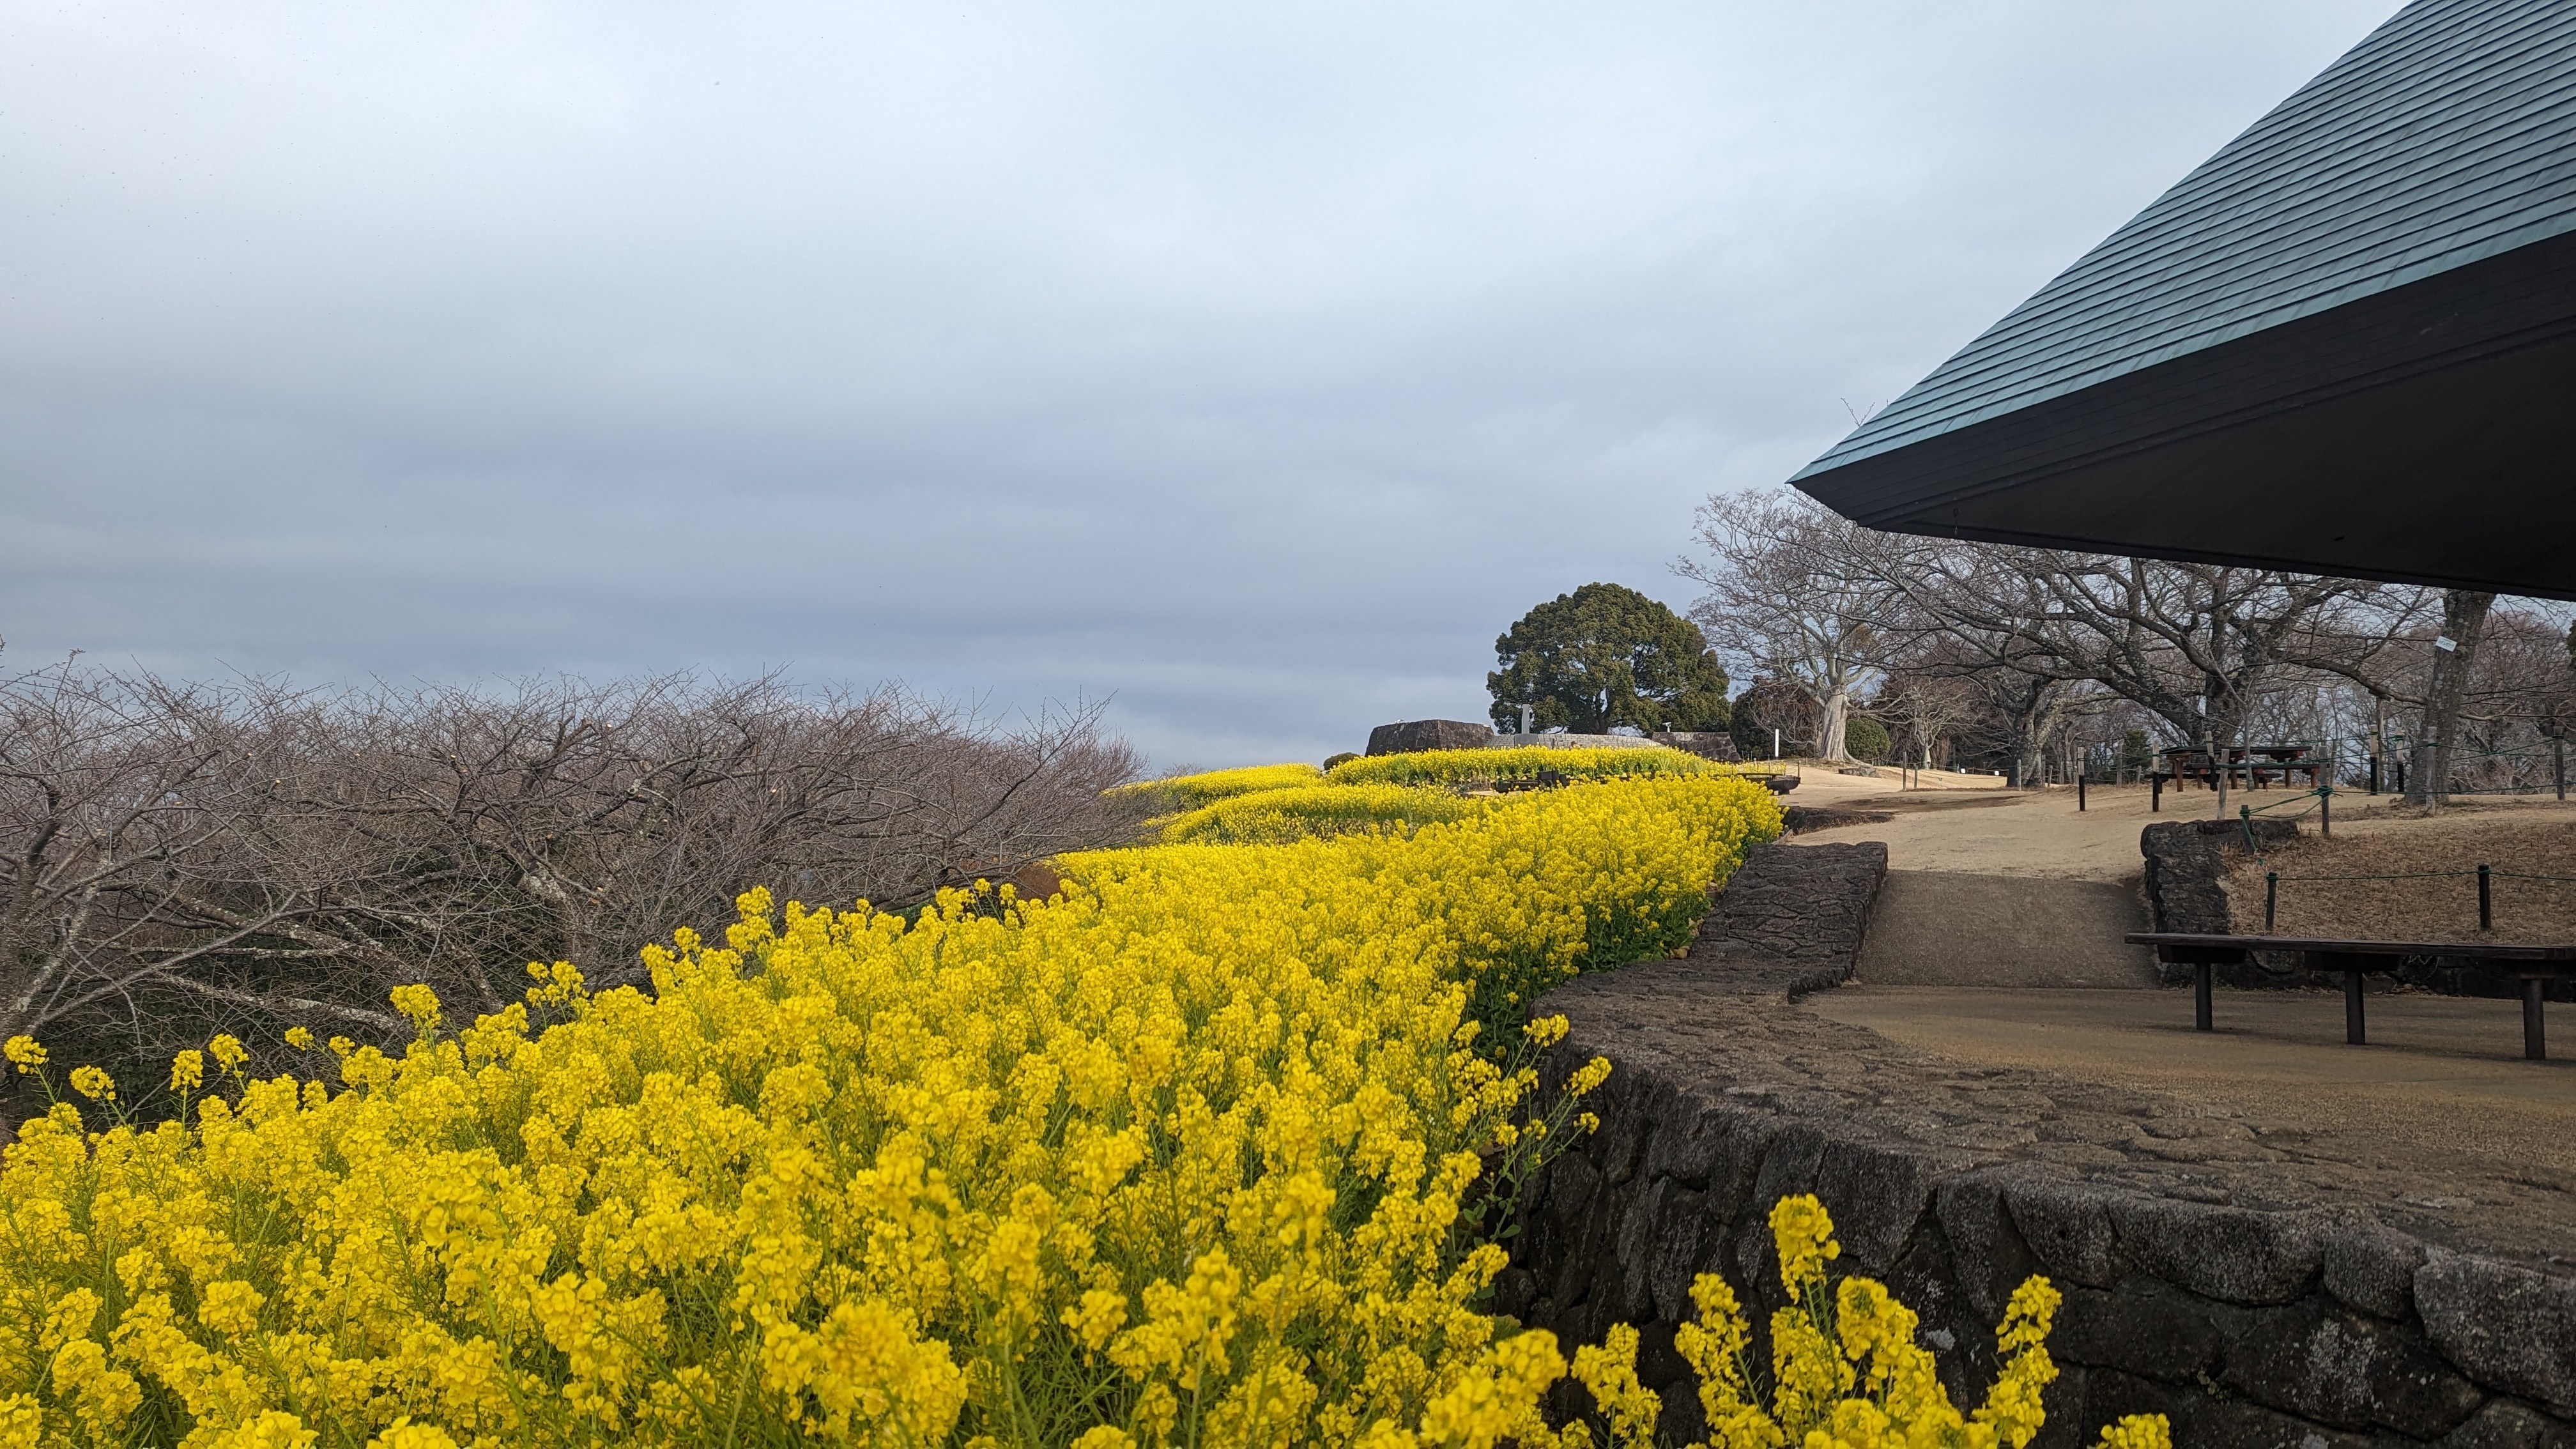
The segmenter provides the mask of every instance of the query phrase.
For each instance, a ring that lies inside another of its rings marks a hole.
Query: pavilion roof
[[[1842,512],[1875,526],[2151,553],[2176,552],[2388,577],[2470,579],[2440,560],[2308,557],[2261,540],[2233,553],[2225,540],[2166,537],[2139,525],[2134,491],[2157,484],[2148,454],[2204,472],[2231,456],[2213,438],[2244,429],[2245,452],[2294,492],[2303,477],[2301,450],[2267,418],[2539,347],[2562,379],[2561,343],[2576,332],[2576,5],[2560,0],[2417,0],[1792,480]],[[2369,482],[2340,456],[2308,458],[2307,484]]]

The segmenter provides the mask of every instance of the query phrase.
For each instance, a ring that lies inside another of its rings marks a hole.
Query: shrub
[[[1415,827],[1460,819],[1484,809],[1485,802],[1438,788],[1381,785],[1357,786],[1321,784],[1234,796],[1175,817],[1163,825],[1160,838],[1164,843],[1271,844],[1361,830]]]
[[[1416,752],[1363,758],[1335,767],[1326,778],[1336,785],[1380,784],[1445,785],[1532,779],[1545,769],[1579,780],[1671,776],[1723,776],[1738,773],[1733,768],[1665,747],[1551,748],[1544,745]]]
[[[1872,763],[1885,762],[1893,745],[1890,735],[1883,722],[1869,716],[1854,714],[1846,720],[1846,752],[1856,760]]]
[[[1363,757],[1359,752],[1344,751],[1328,756],[1324,762],[1323,769],[1328,772],[1340,765]]]
[[[811,912],[752,891],[720,949],[687,932],[645,954],[653,988],[586,993],[571,966],[543,970],[527,1001],[449,1034],[426,987],[393,993],[418,1036],[398,1057],[335,1040],[321,1074],[248,1080],[232,1038],[186,1054],[171,1072],[187,1117],[147,1130],[119,1120],[115,1087],[85,1068],[69,1100],[25,1125],[0,1174],[0,1443],[399,1445],[573,1442],[946,1445],[979,1434],[1018,1444],[1551,1442],[1537,1405],[1564,1365],[1551,1335],[1518,1332],[1474,1306],[1506,1257],[1489,1239],[1523,1176],[1576,1127],[1569,1100],[1532,1115],[1530,1054],[1563,1032],[1562,1019],[1480,1033],[1479,1021],[1525,1022],[1533,994],[1583,967],[1661,951],[1686,938],[1706,885],[1780,825],[1768,795],[1738,781],[1651,780],[1530,795],[1445,826],[1262,848],[1171,845],[1066,858],[1064,894],[1041,905],[949,892],[915,922],[866,909]],[[41,1074],[42,1050],[14,1037],[9,1059]]]

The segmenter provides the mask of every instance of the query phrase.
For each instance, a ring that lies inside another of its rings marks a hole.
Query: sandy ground
[[[2178,818],[2177,803],[2205,804],[2168,792],[2163,816],[2149,814],[2149,792],[2140,786],[2087,789],[2087,809],[2079,814],[2073,788],[2010,792],[1999,784],[1901,791],[1893,777],[1875,780],[1810,771],[1783,803],[1891,814],[1890,820],[1800,833],[1795,844],[1877,840],[1889,845],[1891,868],[2113,882],[2135,880],[2142,872],[2138,832],[2153,819]]]
[[[1891,868],[2120,882],[2141,876],[2140,830],[2157,819],[2218,819],[2214,791],[2166,789],[2157,813],[2145,786],[2089,786],[2085,810],[2078,813],[2075,790],[2064,786],[2010,793],[1995,785],[1904,791],[1895,780],[1843,776],[1810,768],[1784,803],[1891,815],[1889,820],[1800,833],[1792,843],[1880,840],[1889,844]],[[2311,808],[2298,816],[2308,837],[2287,852],[2270,852],[2282,874],[2380,873],[2472,867],[2483,858],[2500,869],[2576,877],[2576,805],[2539,798],[2458,804],[2428,818],[2389,798],[2352,793],[2337,796],[2332,841],[2315,838],[2319,818]],[[2555,900],[2566,918],[2526,916],[2532,930],[2576,937],[2576,880],[2552,885],[2517,883],[2518,904]],[[2470,881],[2420,888],[2466,910],[2469,931],[2474,932],[2475,884]],[[2248,861],[2235,887],[2241,903],[2250,880],[2254,917],[2243,929],[2259,929],[2263,865]],[[2260,808],[2296,797],[2278,790],[2229,792],[2227,814],[2246,804]],[[2407,900],[2385,887],[2373,887],[2352,899]],[[2500,930],[2506,885],[2496,883]],[[2336,906],[2320,886],[2308,899]]]
[[[2340,992],[2220,992],[2213,1033],[2193,1031],[2189,992],[1876,987],[1855,985],[1808,997],[1806,1009],[1958,1061],[2036,1069],[2092,1083],[2174,1094],[2248,1117],[2361,1136],[2377,1134],[2425,1148],[2469,1154],[2506,1166],[2576,1175],[2576,1008],[2552,1011],[2562,1057],[2537,1063],[2522,1060],[2517,1003],[2376,992],[2367,999],[2370,1046],[2346,1046]]]

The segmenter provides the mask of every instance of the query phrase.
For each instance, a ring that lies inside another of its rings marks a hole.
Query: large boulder
[[[1381,725],[1371,731],[1366,751],[1369,756],[1406,753],[1442,749],[1468,749],[1485,747],[1493,742],[1495,735],[1491,725],[1450,720],[1424,720]]]
[[[1741,758],[1738,747],[1730,734],[1719,731],[1685,732],[1667,731],[1653,733],[1648,737],[1654,742],[1708,759],[1725,762],[1739,762]]]

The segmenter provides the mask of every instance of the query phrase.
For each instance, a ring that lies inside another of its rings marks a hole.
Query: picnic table
[[[2214,787],[2222,769],[2232,781],[2242,778],[2246,788],[2261,788],[2268,778],[2277,776],[2286,788],[2296,775],[2305,774],[2310,789],[2324,783],[2333,762],[2315,754],[2310,746],[2301,744],[2232,746],[2214,752],[2193,745],[2160,751],[2164,764],[2156,774],[2170,781],[2196,780]]]
[[[2546,1059],[2542,996],[2548,979],[2576,976],[2576,945],[2537,945],[2325,939],[2254,935],[2139,932],[2126,935],[2128,943],[2154,946],[2161,961],[2195,967],[2195,1028],[2213,1031],[2212,971],[2215,965],[2242,963],[2253,950],[2300,953],[2308,970],[2340,972],[2344,976],[2347,1040],[2352,1045],[2367,1045],[2361,979],[2365,972],[2394,970],[2402,958],[2433,956],[2467,958],[2520,979],[2525,1058]]]

